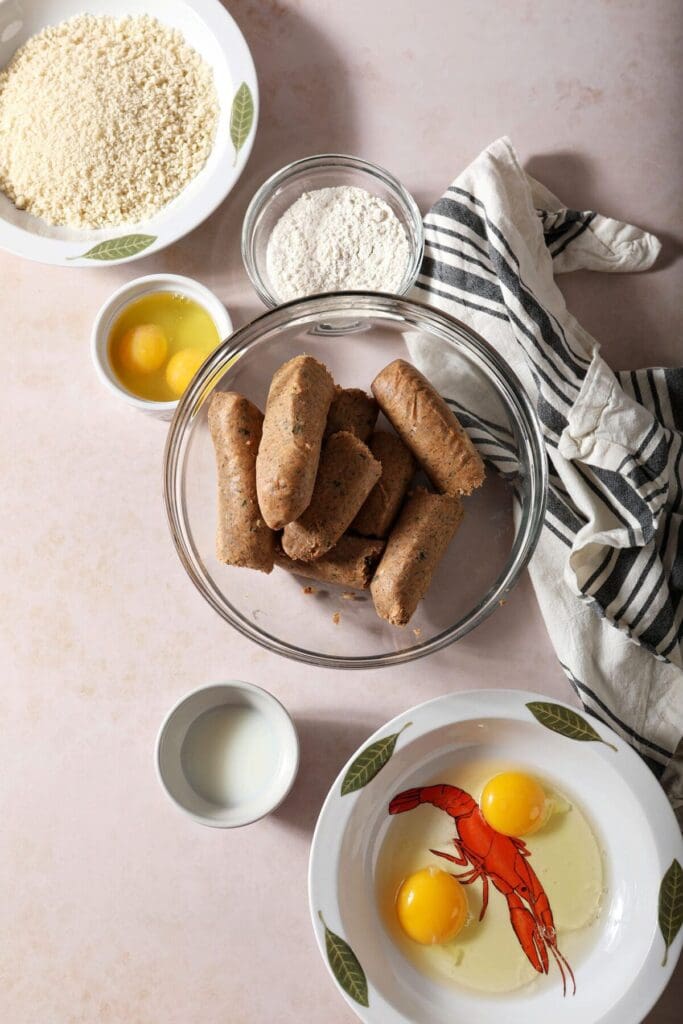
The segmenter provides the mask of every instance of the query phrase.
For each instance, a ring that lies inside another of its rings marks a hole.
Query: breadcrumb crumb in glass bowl
[[[321,667],[364,668],[403,664],[442,649],[470,632],[502,603],[531,557],[543,523],[547,476],[546,459],[537,417],[515,375],[486,341],[460,322],[422,304],[388,295],[363,292],[344,292],[295,301],[271,310],[236,332],[203,364],[179,404],[169,432],[164,459],[165,502],[172,535],[181,562],[204,598],[235,629],[270,651]],[[208,403],[214,391],[237,391],[263,410],[272,376],[285,361],[304,352],[324,362],[340,386],[369,389],[375,375],[397,357],[412,362],[424,344],[447,371],[450,397],[460,381],[485,401],[504,433],[510,468],[503,476],[487,463],[485,484],[464,501],[464,520],[435,573],[430,588],[407,627],[397,628],[377,617],[369,591],[356,591],[354,600],[347,599],[348,589],[294,576],[276,566],[270,575],[219,563],[215,553],[217,490],[214,452],[207,422]]]

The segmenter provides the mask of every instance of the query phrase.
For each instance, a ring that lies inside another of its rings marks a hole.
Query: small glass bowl
[[[205,361],[180,401],[168,435],[164,459],[165,503],[172,535],[182,565],[206,601],[235,629],[270,651],[318,666],[346,669],[396,666],[437,651],[466,635],[501,604],[531,557],[543,523],[547,482],[546,454],[536,413],[514,373],[489,344],[464,324],[428,306],[389,295],[365,292],[344,292],[294,301],[267,312],[239,330]],[[215,458],[207,421],[208,404],[214,390],[239,392],[263,410],[273,374],[284,362],[304,351],[325,363],[340,386],[369,388],[374,376],[395,358],[417,361],[426,346],[454,398],[465,388],[483,414],[498,424],[509,468],[503,477],[488,465],[485,484],[465,501],[465,518],[434,576],[432,584],[407,627],[395,628],[377,616],[369,592],[345,593],[343,588],[307,580],[277,568],[269,575],[220,563],[215,552],[217,492]]]
[[[285,212],[304,192],[343,185],[362,188],[386,202],[403,226],[410,248],[410,257],[404,278],[396,294],[405,295],[415,283],[423,257],[424,235],[421,215],[415,201],[397,179],[381,167],[352,156],[336,154],[322,154],[298,160],[286,166],[266,180],[253,197],[246,212],[243,224],[241,246],[244,265],[256,292],[267,307],[274,308],[281,304],[268,274],[267,261],[267,249],[272,229]]]

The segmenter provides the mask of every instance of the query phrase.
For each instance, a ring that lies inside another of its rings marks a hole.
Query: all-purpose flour
[[[363,189],[350,186],[337,186],[306,192],[283,214],[272,231],[267,250],[267,269],[274,290],[280,302],[317,293],[354,289],[395,292],[399,289],[405,275],[410,256],[410,249],[404,228],[387,203]]]

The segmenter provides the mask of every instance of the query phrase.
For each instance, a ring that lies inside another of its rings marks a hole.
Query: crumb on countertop
[[[341,619],[341,616],[339,612],[335,612],[332,617],[332,620],[335,625],[338,625]]]
[[[317,588],[313,586],[309,585],[302,587],[302,589],[304,594],[314,594],[317,592]]]

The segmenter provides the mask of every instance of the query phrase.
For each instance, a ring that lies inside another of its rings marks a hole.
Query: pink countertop
[[[0,882],[0,1019],[7,1024],[304,1024],[351,1024],[354,1018],[325,973],[309,924],[306,891],[307,856],[313,825],[326,790],[346,758],[371,731],[407,706],[457,688],[519,686],[570,700],[573,696],[551,650],[528,580],[523,579],[508,604],[474,634],[430,660],[397,670],[340,676],[273,657],[234,634],[195,593],[174,553],[162,508],[160,470],[166,427],[127,410],[100,387],[89,362],[88,334],[95,311],[114,287],[143,273],[166,270],[195,276],[219,292],[238,326],[261,310],[242,269],[238,245],[242,216],[253,190],[268,174],[295,157],[332,150],[358,154],[386,165],[412,190],[423,209],[492,138],[508,132],[531,171],[571,204],[630,219],[656,232],[665,242],[659,268],[638,277],[577,274],[562,281],[572,309],[601,342],[613,366],[679,362],[682,328],[680,240],[673,237],[681,222],[681,20],[678,0],[607,0],[476,2],[388,0],[242,0],[228,4],[251,44],[260,79],[262,112],[254,153],[239,186],[208,223],[169,250],[131,266],[85,270],[49,268],[0,255],[2,418],[0,693]],[[271,688],[295,716],[302,744],[301,772],[291,796],[273,817],[231,834],[194,825],[171,806],[156,783],[152,756],[156,730],[168,706],[191,687],[234,676]],[[682,970],[649,1019],[652,1024],[674,1024],[683,994]]]

